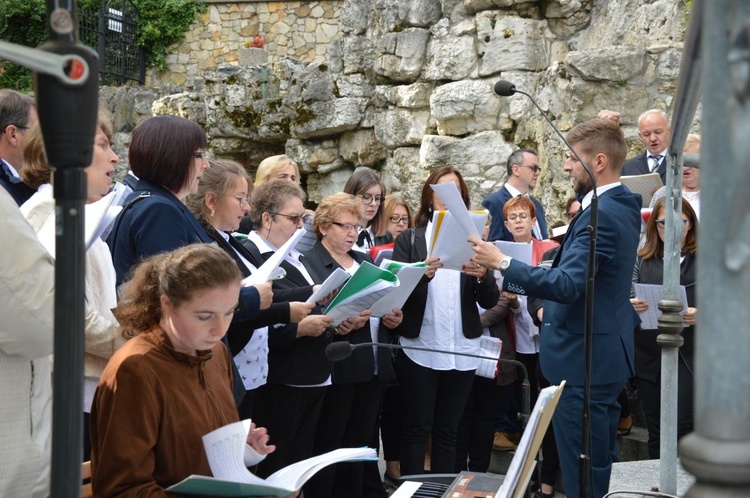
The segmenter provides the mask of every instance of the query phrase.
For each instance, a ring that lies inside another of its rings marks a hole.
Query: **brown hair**
[[[294,197],[298,198],[304,203],[306,196],[304,191],[296,184],[284,179],[277,179],[263,183],[255,188],[251,200],[251,206],[250,217],[256,230],[261,228],[262,224],[262,216],[264,212],[274,215],[279,213],[288,200]]]
[[[415,217],[414,227],[419,227],[426,226],[432,217],[432,203],[434,192],[429,185],[434,184],[442,177],[452,173],[456,175],[459,181],[459,185],[457,185],[463,201],[467,208],[470,209],[470,201],[468,189],[459,171],[455,168],[448,166],[443,166],[433,171],[426,180],[420,196],[420,206]]]
[[[382,196],[386,197],[386,189],[378,174],[372,168],[361,166],[356,168],[347,181],[344,187],[343,192],[356,196],[361,195],[371,188],[376,185],[380,187]],[[383,217],[383,210],[380,204],[375,216],[369,222],[367,226],[371,226],[374,234],[380,231],[384,232],[387,225]]]
[[[529,197],[523,196],[518,196],[512,198],[507,201],[503,207],[503,216],[507,219],[509,212],[514,209],[524,209],[524,208],[528,210],[532,218],[536,218],[536,211],[535,206],[533,202]]]
[[[113,312],[120,323],[123,337],[130,338],[143,331],[150,330],[159,324],[162,316],[160,296],[165,295],[176,308],[199,292],[241,282],[242,276],[236,263],[226,252],[219,248],[208,244],[199,243],[184,246],[173,251],[158,254],[143,261],[132,270],[131,277],[126,284],[118,306]]]
[[[175,116],[157,116],[148,118],[137,125],[133,130],[129,152],[129,166],[138,178],[155,183],[172,192],[178,192],[189,184],[193,170],[194,155],[198,149],[205,149],[207,142],[206,134],[199,125],[187,119]]]
[[[205,201],[208,194],[212,194],[219,198],[224,196],[243,178],[248,182],[248,189],[252,189],[252,185],[251,180],[243,166],[235,161],[225,160],[212,160],[208,169],[203,172],[197,192],[186,197],[186,204],[190,210],[201,223],[207,222],[206,213],[209,211]]]
[[[319,204],[315,212],[313,220],[313,228],[319,241],[323,236],[320,227],[326,229],[330,227],[338,216],[344,213],[349,213],[357,216],[359,221],[362,218],[364,209],[361,201],[351,194],[340,192],[324,198]]]
[[[603,153],[607,156],[611,168],[619,174],[627,154],[627,145],[622,131],[617,123],[609,119],[596,118],[577,125],[567,135],[568,140],[573,146],[578,148],[579,154],[588,156]]]
[[[300,184],[300,174],[298,164],[287,155],[276,155],[264,159],[258,166],[256,173],[254,186],[259,186],[265,182],[269,181],[269,177],[290,164],[294,167],[296,174],[295,184]]]
[[[658,235],[656,220],[658,216],[665,212],[665,198],[660,198],[655,204],[645,228],[645,244],[638,252],[638,256],[644,259],[659,258],[664,258],[664,243]],[[697,248],[697,239],[698,221],[695,212],[688,202],[684,200],[682,202],[682,213],[687,217],[690,227],[682,243],[681,253],[695,255]]]
[[[409,220],[407,228],[412,228],[414,220],[411,209],[403,198],[394,194],[386,196],[386,197],[381,210],[385,222],[381,233],[374,232],[375,236],[385,236],[387,224],[390,220],[389,219],[397,206],[402,206],[406,209]]]
[[[565,207],[565,213],[566,219],[572,205],[576,202],[580,202],[577,197],[573,196],[572,196],[567,199]]]
[[[20,177],[24,183],[35,189],[46,183],[51,183],[52,179],[52,167],[48,164],[42,132],[38,120],[29,130],[24,140],[23,153],[23,167],[19,173]],[[110,140],[113,130],[111,113],[103,108],[99,110],[98,116],[97,125]]]

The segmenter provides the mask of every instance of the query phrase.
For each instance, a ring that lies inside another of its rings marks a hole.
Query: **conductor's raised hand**
[[[501,261],[505,256],[496,245],[490,242],[486,242],[475,236],[471,236],[467,239],[472,245],[472,249],[475,254],[471,261],[486,268],[493,269],[498,269]]]

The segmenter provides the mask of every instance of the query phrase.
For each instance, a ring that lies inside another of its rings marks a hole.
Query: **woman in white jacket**
[[[52,389],[50,359],[53,347],[54,267],[52,259],[39,242],[34,232],[20,213],[16,203],[4,188],[0,188],[0,252],[0,317],[0,387],[2,402],[0,406],[0,497],[21,496],[37,498],[49,496],[50,478]]]
[[[117,306],[114,268],[108,246],[100,239],[95,239],[86,252],[85,323],[84,407],[84,441],[83,456],[85,461],[90,459],[89,422],[90,405],[100,376],[108,360],[124,341],[119,329],[119,325],[111,310]],[[24,167],[21,172],[23,181],[38,191],[21,206],[21,212],[38,233],[50,217],[54,216],[55,202],[52,192],[52,171],[46,160],[42,138],[38,124],[29,130],[24,146]],[[87,186],[86,203],[94,203],[109,193],[115,168],[119,159],[109,146],[112,127],[108,114],[100,113],[95,136],[92,163],[85,169]]]

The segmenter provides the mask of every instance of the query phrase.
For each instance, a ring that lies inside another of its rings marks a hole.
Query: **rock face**
[[[473,207],[505,181],[505,162],[514,149],[521,147],[538,149],[543,173],[535,193],[544,203],[551,224],[561,221],[564,201],[572,193],[569,180],[561,168],[566,149],[525,95],[500,98],[492,90],[497,79],[507,79],[536,98],[542,108],[563,132],[605,108],[617,110],[634,154],[640,146],[636,133],[638,114],[654,106],[670,112],[679,69],[686,14],[682,0],[551,0],[543,3],[530,0],[347,0],[331,11],[312,8],[326,2],[310,2],[309,19],[325,19],[320,39],[331,38],[325,57],[286,58],[276,49],[285,33],[277,32],[274,45],[268,44],[268,64],[242,66],[226,63],[197,72],[191,82],[130,89],[102,89],[102,99],[113,112],[121,159],[130,129],[144,116],[159,113],[177,114],[193,119],[207,130],[212,155],[240,160],[251,169],[266,155],[285,153],[298,160],[312,203],[341,188],[356,165],[368,165],[380,171],[389,191],[400,193],[416,208],[424,179],[435,166],[452,165],[460,169],[470,187]],[[306,2],[251,4],[253,9],[272,8],[279,21],[285,5],[295,14],[288,21],[302,27]],[[211,4],[210,11],[230,15],[220,4]],[[207,31],[212,19],[205,19]]]

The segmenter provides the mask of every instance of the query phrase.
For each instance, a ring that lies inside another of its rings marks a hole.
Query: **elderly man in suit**
[[[0,89],[0,184],[8,191],[19,207],[35,193],[34,189],[23,183],[19,176],[22,165],[24,139],[27,131],[37,120],[36,104],[32,97],[24,95],[12,90]]]
[[[618,125],[611,120],[595,119],[578,125],[568,133],[568,139],[577,153],[593,172],[599,203],[599,215],[595,273],[593,356],[591,380],[591,456],[593,480],[587,496],[601,497],[607,492],[612,462],[616,455],[616,431],[620,413],[617,397],[625,380],[633,375],[634,313],[628,306],[632,272],[638,243],[641,197],[623,187],[619,181],[621,168],[627,151],[625,139]],[[594,186],[580,162],[570,152],[562,168],[572,177],[576,194],[582,198],[582,211],[571,223],[561,247],[549,270],[524,264],[505,255],[495,246],[474,237],[469,239],[476,253],[474,261],[484,266],[500,270],[504,277],[503,290],[545,299],[541,332],[540,361],[543,374],[552,384],[567,383],[553,420],[567,497],[579,497],[578,460],[580,455],[583,415],[585,292],[592,190]]]
[[[659,173],[663,183],[666,183],[666,160],[667,150],[670,139],[670,128],[666,112],[656,109],[651,109],[644,112],[638,119],[639,135],[646,149],[643,153],[625,162],[622,169],[622,175],[640,175],[655,172]]]
[[[499,240],[514,241],[513,234],[505,227],[503,209],[506,202],[511,198],[523,195],[528,197],[533,201],[536,208],[537,222],[531,234],[540,241],[548,238],[547,226],[543,206],[537,199],[530,195],[530,191],[536,186],[541,170],[538,164],[538,155],[536,151],[531,149],[519,149],[512,153],[507,160],[507,181],[501,189],[491,194],[482,202],[482,206],[488,209],[492,219],[488,240]]]

